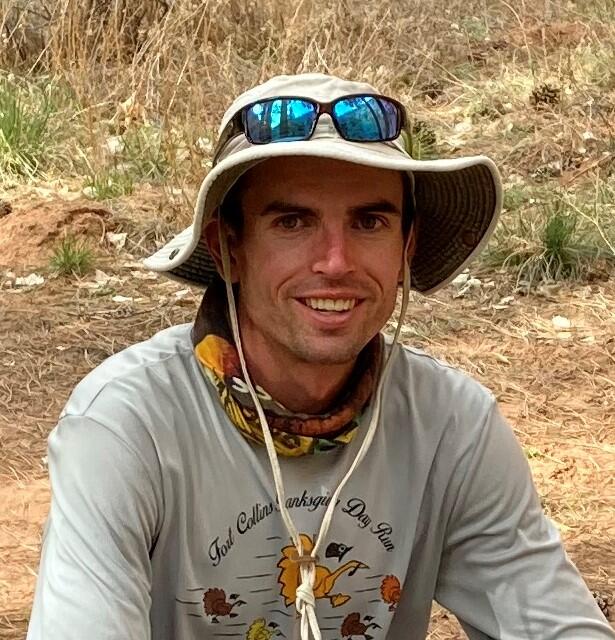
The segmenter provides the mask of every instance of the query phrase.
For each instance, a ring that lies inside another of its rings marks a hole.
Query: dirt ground
[[[49,494],[46,463],[46,439],[75,382],[109,355],[172,324],[191,321],[199,300],[199,292],[144,271],[137,260],[156,238],[152,232],[145,243],[142,220],[152,212],[135,206],[132,210],[133,227],[112,227],[129,231],[125,248],[119,249],[105,237],[111,218],[98,205],[70,214],[83,205],[70,198],[48,199],[44,207],[29,205],[34,196],[25,192],[15,199],[11,221],[12,240],[3,231],[0,261],[0,639],[25,639]],[[526,451],[545,509],[560,529],[568,551],[590,587],[608,601],[615,593],[615,373],[615,277],[584,283],[543,286],[535,295],[522,296],[510,276],[475,269],[471,272],[480,282],[452,285],[433,298],[413,297],[403,331],[403,340],[461,367],[494,391]],[[52,277],[45,267],[50,243],[65,229],[89,238],[97,253],[96,272],[79,279]],[[452,616],[436,608],[429,639],[450,640],[464,638]],[[43,215],[54,216],[54,235],[25,245],[19,241],[29,224],[34,234]],[[34,287],[17,287],[15,277],[34,271],[44,276],[44,283]]]

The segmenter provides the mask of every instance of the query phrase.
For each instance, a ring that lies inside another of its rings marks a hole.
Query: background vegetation
[[[168,199],[164,236],[188,222],[196,188],[208,166],[217,123],[230,100],[244,89],[272,75],[319,70],[366,81],[404,101],[413,119],[415,156],[424,158],[486,153],[500,165],[507,187],[504,220],[486,255],[488,263],[512,268],[523,286],[544,280],[594,276],[610,268],[614,258],[615,179],[613,175],[615,144],[615,24],[613,0],[510,2],[503,0],[426,1],[373,0],[327,3],[305,0],[280,3],[269,0],[142,0],[0,0],[0,169],[5,189],[17,181],[75,177],[91,199],[110,200],[130,195],[143,182],[160,186],[161,196]]]

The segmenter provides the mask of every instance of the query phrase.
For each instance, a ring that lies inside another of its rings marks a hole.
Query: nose
[[[340,278],[353,272],[355,268],[351,243],[341,224],[340,226],[326,228],[319,234],[314,247],[314,259],[312,268],[314,273],[318,273],[331,278]]]

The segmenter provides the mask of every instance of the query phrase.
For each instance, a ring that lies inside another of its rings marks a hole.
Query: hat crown
[[[236,98],[225,113],[220,128],[220,133],[237,112],[247,105],[259,100],[283,96],[293,96],[309,98],[321,102],[329,102],[345,95],[364,93],[377,94],[377,90],[369,84],[342,79],[335,76],[319,73],[307,73],[303,74],[275,76],[264,83],[250,89]]]

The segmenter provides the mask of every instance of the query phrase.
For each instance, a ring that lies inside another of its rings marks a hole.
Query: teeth
[[[346,311],[352,309],[356,303],[356,299],[323,299],[309,298],[305,300],[307,306],[317,310],[332,311]]]

